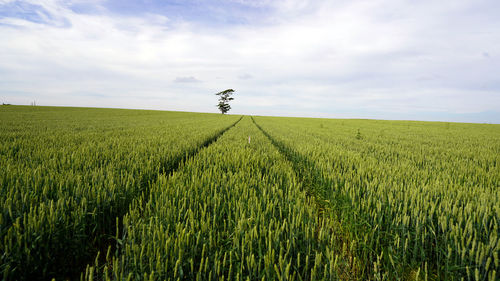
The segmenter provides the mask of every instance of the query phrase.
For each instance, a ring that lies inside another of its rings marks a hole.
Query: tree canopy
[[[228,112],[231,108],[230,104],[229,106],[229,101],[234,100],[234,98],[230,96],[235,92],[233,89],[228,89],[215,94],[219,96],[219,101],[218,105],[217,105],[222,114],[224,114]]]

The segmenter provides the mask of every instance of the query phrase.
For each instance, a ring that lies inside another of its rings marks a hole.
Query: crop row
[[[443,280],[498,280],[500,239],[498,235],[500,210],[500,136],[498,128],[492,125],[446,124],[441,123],[399,122],[356,120],[281,119],[277,118],[256,117],[255,121],[284,152],[300,167],[314,176],[313,184],[317,194],[331,206],[332,214],[348,232],[357,256],[365,266],[361,270],[364,278],[377,279],[412,279],[420,277]]]
[[[151,189],[149,197],[142,197],[133,204],[124,220],[124,231],[116,238],[119,244],[118,251],[106,253],[106,263],[97,263],[85,271],[84,279],[130,280],[309,280],[356,279],[359,264],[337,231],[334,221],[323,215],[313,199],[307,196],[303,184],[290,163],[253,124],[247,116],[238,125],[227,132],[216,142],[202,150],[171,175],[161,175]]]
[[[97,251],[114,242],[117,220],[121,226],[121,218],[128,210],[133,199],[143,195],[147,196],[149,187],[159,175],[172,172],[187,155],[192,154],[236,121],[237,117],[204,114],[170,113],[147,111],[48,108],[42,107],[10,107],[0,111],[2,122],[0,129],[0,198],[4,202],[0,208],[0,253],[0,270],[4,280],[26,280],[47,279],[52,277],[72,278],[84,269],[86,263],[93,260]]]
[[[3,280],[71,279],[96,280],[304,280],[499,280],[500,154],[500,130],[496,125],[360,120],[330,120],[293,118],[245,117],[149,111],[8,106],[0,110],[0,201],[5,202],[0,208],[0,269]]]

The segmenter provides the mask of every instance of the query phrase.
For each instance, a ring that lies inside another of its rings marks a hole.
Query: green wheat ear
[[[149,111],[8,106],[0,112],[0,154],[1,238],[0,268],[4,280],[60,279],[101,280],[468,280],[497,280],[499,262],[498,246],[498,158],[500,131],[491,126],[453,123],[453,130],[443,130],[443,123],[421,122],[260,117]]]

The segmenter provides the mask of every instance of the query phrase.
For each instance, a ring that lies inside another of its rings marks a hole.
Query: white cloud
[[[201,82],[201,81],[192,76],[187,76],[189,77],[176,77],[174,81],[174,82],[179,83],[196,83]]]
[[[493,1],[395,1],[385,0],[363,1],[257,1],[233,0],[241,4],[273,10],[260,24],[208,25],[191,21],[173,21],[169,16],[151,13],[129,16],[106,12],[99,1],[92,1],[102,12],[85,14],[74,12],[70,6],[83,1],[47,1],[30,1],[41,7],[43,22],[35,22],[15,16],[0,17],[0,91],[7,102],[15,103],[36,97],[39,104],[116,106],[116,97],[120,96],[120,107],[207,111],[216,113],[214,92],[228,88],[237,89],[232,112],[250,113],[254,112],[290,115],[294,112],[315,115],[320,111],[335,117],[336,112],[352,112],[353,116],[367,110],[391,113],[407,112],[415,114],[433,111],[447,113],[469,113],[498,110],[500,85],[496,72],[500,65],[499,36],[500,20],[494,16],[493,7],[500,6]],[[177,83],[197,81],[204,83]],[[10,2],[3,0],[1,6]]]
[[[239,75],[238,78],[244,80],[250,79],[254,78],[254,76],[250,74],[246,73],[245,74]]]

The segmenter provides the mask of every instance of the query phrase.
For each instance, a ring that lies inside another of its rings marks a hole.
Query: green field
[[[0,106],[0,206],[0,271],[4,280],[191,280],[500,280],[500,240],[498,235],[500,220],[500,125],[432,122],[266,117],[137,110],[15,106]]]

